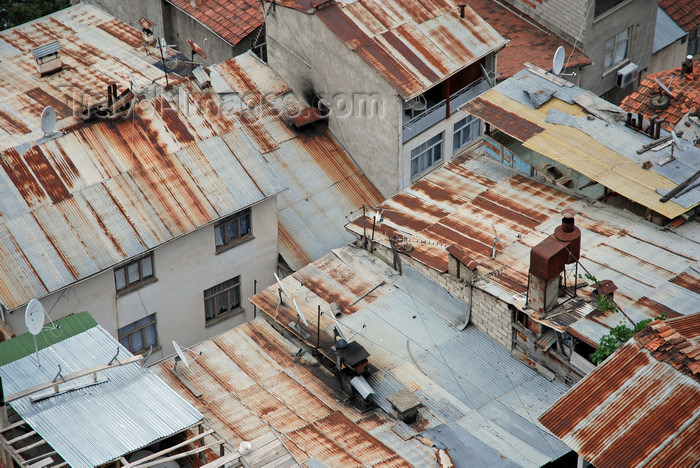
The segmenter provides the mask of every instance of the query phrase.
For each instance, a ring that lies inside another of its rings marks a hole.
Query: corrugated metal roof
[[[484,451],[516,464],[541,465],[559,457],[570,450],[540,426],[535,420],[541,411],[565,392],[563,384],[552,383],[512,357],[509,352],[471,326],[462,332],[452,324],[465,317],[466,306],[430,280],[405,266],[401,276],[362,249],[344,246],[282,280],[286,290],[297,300],[312,330],[317,330],[317,306],[322,306],[320,351],[332,360],[331,344],[333,335],[330,302],[338,302],[343,313],[338,320],[346,335],[363,346],[369,353],[370,365],[377,368],[368,379],[375,391],[374,402],[385,411],[392,411],[387,396],[403,388],[413,392],[422,402],[420,423],[403,429],[412,436],[421,433],[433,441],[430,430],[440,427],[466,432],[483,451],[461,452],[457,444],[446,441],[449,450],[456,449],[461,467],[480,462]],[[250,299],[267,315],[287,329],[294,316],[287,304],[278,305],[276,285]],[[406,441],[394,438],[389,448],[403,454],[396,446],[422,446],[415,438]],[[313,332],[307,342],[315,347],[316,338]],[[406,459],[409,463],[423,465],[421,460]]]
[[[48,43],[35,48],[31,51],[35,59],[39,59],[51,54],[53,54],[61,50],[61,45],[57,40],[52,42]]]
[[[698,169],[697,165],[700,149],[691,146],[683,151],[675,151],[676,161],[665,165],[657,164],[670,154],[670,149],[638,155],[636,151],[654,139],[624,126],[625,111],[580,88],[560,86],[525,69],[464,106],[467,111],[522,142],[524,147],[576,171],[625,197],[673,220],[700,203],[700,187],[691,188],[680,196],[665,202],[660,201],[661,196],[691,177]],[[536,110],[523,90],[541,89],[556,89],[556,95]],[[574,98],[579,102],[589,101],[588,110],[607,117],[607,121],[595,118],[591,121],[584,117],[582,106],[572,103]],[[647,160],[653,163],[650,169],[642,169],[642,163]],[[568,117],[568,122],[562,121],[562,116]]]
[[[37,347],[41,350],[45,348],[91,328],[97,325],[97,323],[88,312],[80,312],[64,317],[53,322],[53,324],[47,324],[50,328],[44,330],[36,336]],[[7,364],[31,354],[35,352],[34,342],[34,338],[31,334],[27,333],[22,335],[15,337],[8,341],[0,342],[0,366]]]
[[[28,396],[10,403],[20,416],[72,467],[89,467],[98,466],[188,428],[202,420],[202,415],[148,370],[135,363],[102,371],[99,375],[106,382],[34,402]],[[120,348],[120,357],[131,355],[99,325],[40,350],[41,367],[38,367],[34,356],[28,356],[0,368],[6,395],[15,393],[54,380],[59,364],[64,375],[108,363],[114,357],[115,349]],[[73,382],[78,383],[92,382],[92,374]]]
[[[697,339],[700,328],[700,314],[655,323],[637,335],[581,381],[539,418],[541,422],[583,457],[597,467],[640,466],[659,467],[672,466],[695,466],[700,457],[698,434],[700,429],[700,349]]]
[[[687,34],[662,8],[658,8],[657,11],[654,38],[652,53],[656,53],[665,47],[672,44]]]
[[[281,215],[281,253],[294,270],[350,240],[342,228],[350,212],[379,202],[381,197],[326,129],[301,134],[293,131],[282,105],[291,112],[302,105],[276,73],[249,53],[210,68],[213,80],[232,94],[221,96],[210,90],[201,91],[192,79],[170,78],[177,83],[167,92],[150,81],[164,81],[149,50],[140,45],[138,32],[90,5],[79,4],[38,20],[1,33],[1,38],[23,53],[0,56],[0,93],[5,99],[1,105],[0,156],[0,251],[5,265],[0,274],[0,302],[12,310],[34,297],[43,296],[274,195],[288,187],[289,195],[281,195],[279,208],[293,210],[299,217]],[[100,91],[116,80],[120,91],[129,84],[129,70],[145,94],[127,120],[86,124],[73,113],[82,109],[79,101],[62,101],[67,91]],[[29,49],[48,34],[61,39],[68,67],[58,74],[38,80]],[[38,119],[45,105],[54,105],[59,115],[57,127],[66,133],[52,139],[33,141],[43,136]],[[312,233],[323,233],[324,243],[314,243]]]
[[[406,237],[412,246],[410,252],[400,251],[427,266],[442,272],[447,271],[448,247],[454,244],[480,264],[478,269],[482,274],[504,268],[501,272],[476,286],[512,304],[523,305],[513,296],[526,291],[531,249],[554,231],[561,222],[560,211],[569,206],[576,211],[576,223],[582,231],[581,262],[598,279],[612,279],[619,287],[615,297],[619,306],[636,320],[658,317],[665,309],[676,314],[692,313],[694,305],[700,303],[700,282],[693,274],[676,279],[699,262],[697,240],[682,233],[699,231],[697,222],[689,221],[690,226],[683,232],[662,231],[651,223],[612,207],[596,205],[521,174],[487,156],[468,155],[452,161],[380,205],[385,220],[376,227],[375,239],[387,247],[391,236]],[[578,331],[577,335],[594,344],[625,317],[618,313],[598,314],[592,319],[586,318],[592,308],[571,303],[569,312],[544,322],[561,331]],[[347,229],[359,235],[363,234],[363,221],[360,217],[349,224]],[[496,259],[492,258],[494,227],[504,247],[497,246]]]
[[[434,86],[458,71],[505,46],[507,42],[502,36],[465,4],[465,18],[461,18],[457,4],[451,0],[429,0],[418,3],[406,0],[345,0],[323,4],[319,6],[301,2],[283,0],[277,4],[316,15],[337,37],[374,69],[405,99],[412,98]]]

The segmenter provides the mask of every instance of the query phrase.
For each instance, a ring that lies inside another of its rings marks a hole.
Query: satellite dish
[[[41,127],[44,132],[45,136],[51,135],[55,131],[56,127],[56,120],[57,118],[55,110],[52,106],[47,106],[43,111],[41,117]]]
[[[674,95],[667,86],[666,86],[657,79],[659,78],[654,78],[658,86],[667,94],[672,97],[674,97]]]
[[[295,299],[293,299],[293,301],[295,308],[296,308],[299,319],[301,320],[304,325],[304,326],[308,328],[308,323],[301,311]]]
[[[37,335],[42,331],[44,323],[45,310],[41,302],[36,299],[32,299],[27,305],[25,313],[25,324],[30,334]]]
[[[196,54],[200,55],[203,59],[207,59],[207,55],[206,54],[201,47],[200,47],[195,43],[191,40],[189,39],[186,41],[190,48],[191,48],[193,55]]]
[[[671,136],[673,143],[678,149],[682,151],[680,140],[678,138],[675,132],[673,131],[671,131]]]
[[[286,290],[282,284],[280,279],[276,273],[273,273],[278,284],[280,288],[285,295],[289,299],[291,299],[291,297]]]
[[[347,340],[339,324],[335,318],[336,317],[333,317],[334,325],[336,332],[339,338],[344,341],[347,342]]]
[[[139,94],[140,93],[140,89],[137,85],[131,70],[128,71],[130,80],[130,85],[132,90],[135,94]]]
[[[565,62],[566,54],[565,50],[563,46],[559,46],[556,50],[553,58],[552,73],[556,75],[560,75],[562,71]]]
[[[173,345],[177,354],[178,358],[182,361],[187,368],[189,368],[189,364],[185,355],[181,347],[173,340]]]

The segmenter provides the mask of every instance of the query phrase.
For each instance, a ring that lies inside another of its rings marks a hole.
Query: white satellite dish
[[[140,89],[137,85],[131,70],[128,71],[129,74],[130,80],[130,85],[133,93],[138,94],[140,94]]]
[[[307,327],[309,326],[307,321],[301,311],[295,299],[293,299],[293,301],[295,308],[296,308],[299,319],[301,320],[305,327]]]
[[[334,322],[334,326],[339,338],[346,341],[347,343],[347,340],[339,324],[335,318],[335,317],[332,316]]]
[[[563,69],[566,57],[566,53],[563,46],[559,46],[556,50],[553,58],[552,67],[552,73],[556,75],[560,75]]]
[[[282,284],[280,279],[276,273],[273,273],[280,288],[285,295],[289,299],[291,299],[291,297],[286,290]]]
[[[187,359],[181,347],[173,340],[173,345],[180,361],[182,361],[187,368],[189,368],[189,364]],[[175,366],[176,368],[177,363],[177,361]]]
[[[56,122],[57,116],[55,110],[52,106],[47,106],[43,111],[41,117],[41,127],[44,132],[45,137],[53,134],[56,128]]]
[[[41,302],[36,299],[32,299],[27,305],[25,313],[25,324],[30,334],[35,335],[39,334],[42,330],[44,325],[45,310]]]

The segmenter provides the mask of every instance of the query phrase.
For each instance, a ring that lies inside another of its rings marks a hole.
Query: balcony
[[[448,99],[433,103],[426,100],[422,95],[412,100],[404,103],[404,117],[402,137],[402,144],[429,128],[448,117]],[[449,108],[452,113],[465,103],[489,89],[488,81],[481,78],[469,84],[458,91],[450,95],[449,100]]]

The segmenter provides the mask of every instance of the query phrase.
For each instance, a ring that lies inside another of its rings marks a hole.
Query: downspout
[[[0,375],[0,429],[6,428],[10,425],[7,412],[7,406],[5,402],[4,390],[2,382],[2,378]]]

